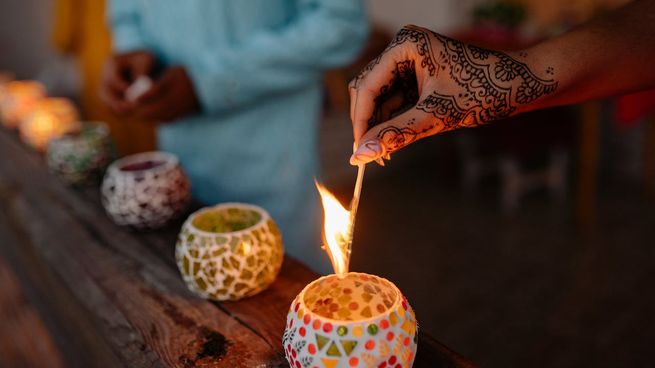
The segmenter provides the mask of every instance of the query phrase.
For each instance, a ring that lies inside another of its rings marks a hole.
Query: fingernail
[[[377,159],[384,154],[384,151],[378,140],[373,139],[365,142],[360,145],[350,158],[350,162],[352,165],[365,164],[372,161]]]

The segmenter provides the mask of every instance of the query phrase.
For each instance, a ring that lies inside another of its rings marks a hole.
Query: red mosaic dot
[[[397,368],[403,368],[401,364],[399,363],[394,367]]]
[[[325,323],[323,326],[323,331],[326,333],[328,333],[332,331],[333,327],[330,323]]]
[[[293,325],[293,320],[292,318],[289,322],[289,327],[290,329]]]
[[[295,367],[298,368],[302,368],[300,362],[296,361],[295,363]]]
[[[349,288],[344,288],[343,291],[344,294],[351,294],[352,292],[353,291]]]
[[[403,344],[406,346],[408,346],[410,342],[410,341],[409,337],[405,337],[403,341]]]
[[[292,353],[293,358],[296,358],[297,356],[297,352],[294,348],[291,353]]]
[[[312,343],[311,342],[308,346],[308,352],[312,355],[314,355],[315,354],[317,350],[316,351],[316,346]]]
[[[392,356],[388,359],[388,363],[391,365],[395,364],[397,361],[397,357],[394,355]]]
[[[349,302],[348,308],[351,310],[356,310],[360,307],[359,306],[357,302],[351,302],[350,304]]]
[[[301,304],[297,303],[294,308],[294,310],[296,313],[299,309],[300,305]]]
[[[394,336],[394,333],[390,331],[390,332],[387,333],[386,338],[389,341],[393,340]]]
[[[407,310],[407,306],[408,307],[406,299],[403,299],[402,302],[402,306],[404,310]]]
[[[300,327],[299,332],[300,336],[305,337],[306,333],[306,331],[304,327]]]
[[[379,364],[378,367],[379,368],[385,368],[387,367],[387,363],[385,362],[383,362]]]
[[[306,324],[306,325],[310,323],[311,319],[312,318],[308,315],[310,314],[306,314],[303,319],[304,324]]]
[[[313,329],[317,330],[320,329],[321,325],[321,322],[318,320],[314,320],[313,325],[312,324]]]
[[[287,351],[289,351],[290,352],[292,347],[291,346],[289,343],[287,346]]]
[[[382,329],[387,329],[389,326],[389,324],[388,320],[385,319],[380,322],[380,325]]]
[[[375,341],[373,340],[368,340],[365,344],[365,348],[368,350],[373,350],[375,347]]]
[[[351,357],[349,361],[349,365],[353,367],[358,365],[359,361],[360,360],[356,357]]]

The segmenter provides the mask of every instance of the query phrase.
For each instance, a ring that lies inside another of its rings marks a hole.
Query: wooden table
[[[97,188],[75,189],[67,187],[47,171],[41,156],[23,146],[15,134],[0,129],[0,287],[0,335],[0,366],[158,367],[165,366],[198,367],[286,367],[281,341],[288,306],[297,293],[318,276],[294,259],[287,257],[277,280],[269,289],[254,297],[237,302],[217,303],[195,297],[185,288],[174,262],[174,243],[179,224],[158,232],[138,233],[114,225],[105,215],[98,198]],[[471,363],[421,332],[415,367],[473,367]]]

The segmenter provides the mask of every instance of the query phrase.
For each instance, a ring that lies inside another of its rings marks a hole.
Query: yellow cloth
[[[61,52],[75,56],[79,64],[82,80],[81,101],[84,119],[89,120],[106,122],[110,128],[120,153],[127,154],[155,149],[155,133],[153,124],[144,122],[132,121],[117,117],[111,113],[98,97],[98,93],[103,63],[111,53],[111,37],[106,25],[105,0],[56,0],[55,5],[53,39],[55,47]]]

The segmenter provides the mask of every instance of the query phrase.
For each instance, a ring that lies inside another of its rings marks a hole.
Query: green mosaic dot
[[[343,336],[347,334],[348,333],[348,329],[344,326],[339,326],[337,329],[337,333],[339,336]]]
[[[378,332],[378,326],[375,324],[370,324],[369,326],[368,324],[367,330],[370,335],[376,335]]]

